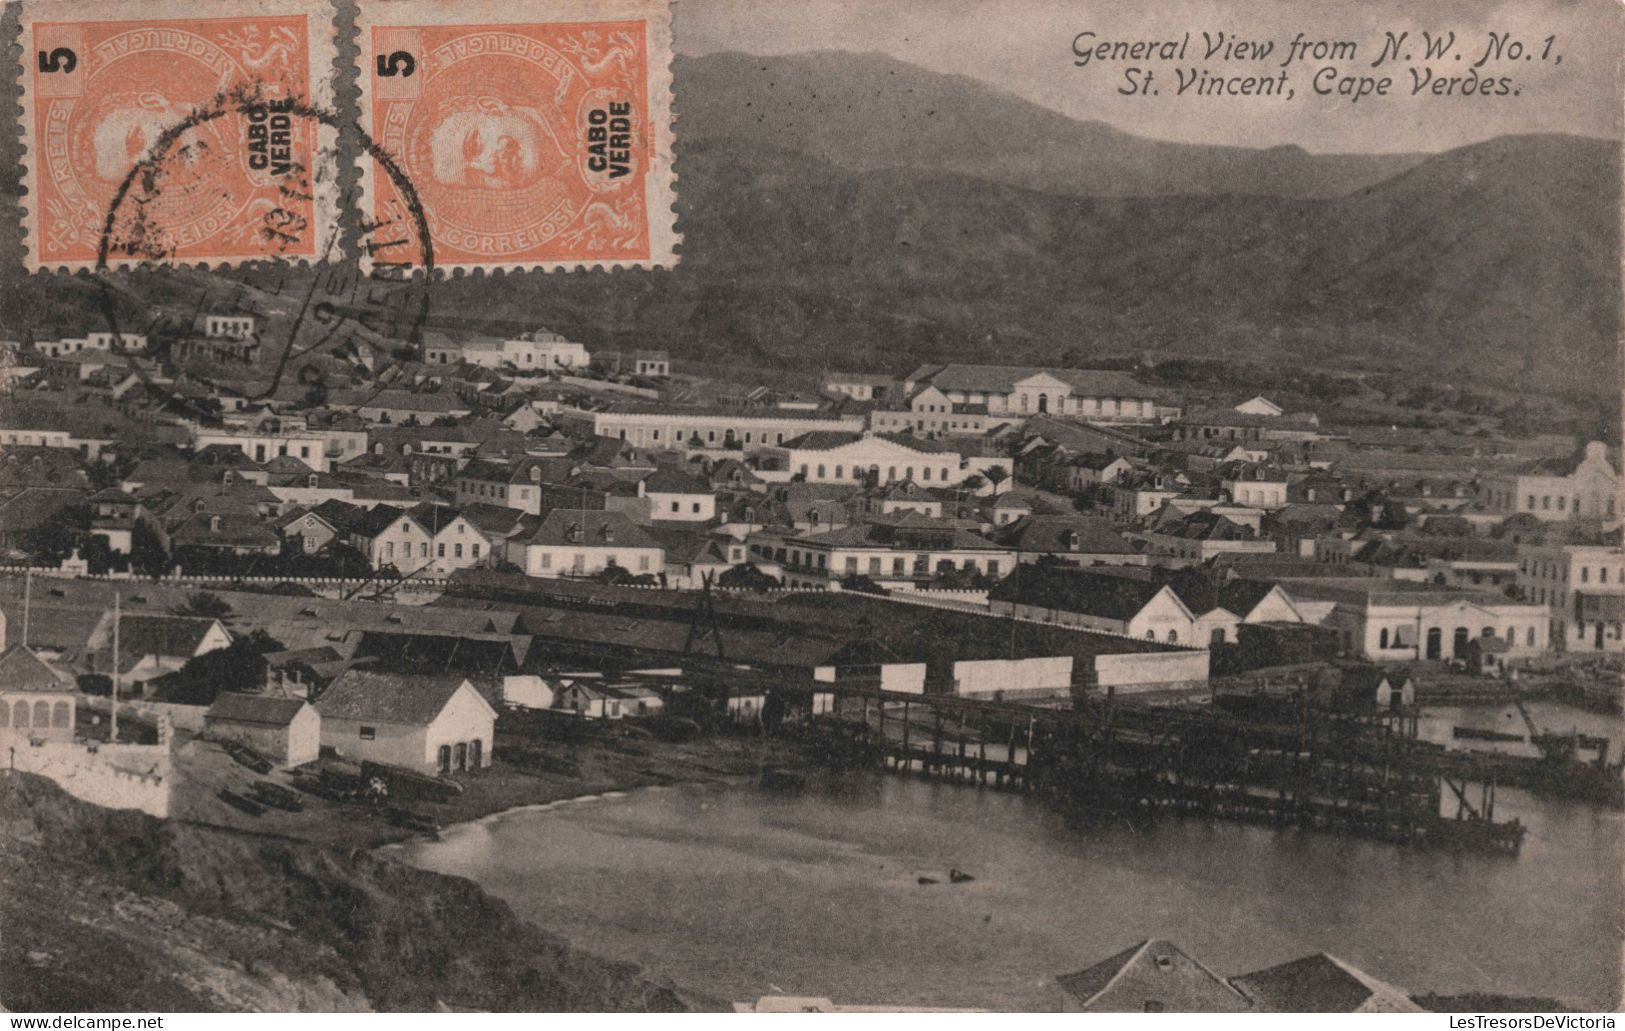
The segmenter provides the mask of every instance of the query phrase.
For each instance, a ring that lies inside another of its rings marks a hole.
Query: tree
[[[209,618],[227,621],[234,612],[230,604],[211,592],[201,591],[189,594],[185,603],[173,609],[175,615]]]
[[[987,480],[996,489],[1008,478],[1008,474],[1004,468],[998,466],[994,466],[985,470],[984,474]]]
[[[722,572],[716,579],[716,586],[726,588],[737,588],[761,591],[781,587],[781,581],[764,572],[751,563],[740,563]]]
[[[839,582],[843,591],[881,595],[888,595],[890,592],[866,575],[855,574],[842,578]]]
[[[265,684],[267,665],[265,654],[283,650],[283,645],[264,631],[257,629],[235,638],[229,646],[192,658],[178,671],[157,681],[156,692],[159,700],[188,705],[210,705],[221,691],[257,691]]]
[[[23,535],[22,545],[40,564],[57,565],[85,546],[91,519],[89,507],[82,505],[70,505],[61,509],[45,523]]]
[[[169,555],[158,535],[143,521],[136,523],[132,530],[131,537],[130,563],[132,572],[142,576],[160,577],[166,574],[170,566]]]

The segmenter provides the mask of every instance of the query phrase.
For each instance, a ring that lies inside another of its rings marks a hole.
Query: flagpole
[[[109,744],[117,744],[117,708],[119,697],[120,655],[120,599],[119,594],[115,591],[114,600],[113,654],[110,694],[111,699]]]
[[[28,645],[31,599],[31,580],[32,568],[25,570],[25,593],[23,614],[22,637],[21,643],[25,649]]]

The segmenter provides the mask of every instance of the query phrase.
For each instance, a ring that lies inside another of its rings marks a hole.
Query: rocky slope
[[[284,839],[159,820],[137,813],[101,809],[72,799],[46,780],[15,773],[0,775],[0,1001],[12,1011],[288,1011],[375,1010],[665,1011],[717,1005],[646,980],[637,967],[587,954],[525,922],[467,880],[420,871],[356,850],[348,854]]]

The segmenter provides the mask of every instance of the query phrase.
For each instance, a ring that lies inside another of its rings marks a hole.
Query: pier
[[[1033,794],[1087,810],[1144,815],[1175,814],[1342,833],[1407,845],[1518,853],[1525,830],[1518,820],[1496,821],[1493,781],[1468,785],[1471,768],[1441,765],[1435,752],[1416,739],[1415,713],[1404,711],[1358,716],[1316,709],[1301,695],[1290,704],[1295,718],[1290,724],[1241,719],[1217,712],[1118,705],[1112,697],[1077,708],[1048,708],[951,696],[896,693],[870,685],[780,682],[768,688],[763,720],[778,733],[798,737],[823,761],[841,767],[863,766],[951,782]],[[737,675],[714,678],[709,690],[740,690]],[[1444,815],[1447,800],[1456,803],[1453,817]]]

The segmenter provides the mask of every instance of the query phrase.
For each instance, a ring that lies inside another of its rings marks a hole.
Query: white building
[[[88,333],[85,337],[36,342],[35,350],[49,357],[62,357],[83,351],[118,352],[144,352],[147,348],[147,337],[141,334],[101,331]]]
[[[237,340],[247,340],[255,336],[255,317],[248,315],[225,315],[207,314],[202,317],[202,333],[207,337]]]
[[[461,362],[488,368],[512,367],[522,371],[550,371],[587,368],[591,356],[583,345],[546,330],[535,330],[514,338],[470,337],[455,341],[442,338],[437,338],[425,344],[425,361],[429,364],[453,364]]]
[[[323,435],[305,430],[303,426],[289,426],[286,430],[278,432],[261,432],[196,428],[192,435],[194,450],[200,451],[214,444],[236,448],[253,461],[262,464],[280,456],[296,457],[314,472],[320,473],[328,471],[327,443]]]
[[[313,762],[319,757],[321,741],[321,719],[316,709],[303,699],[222,691],[203,716],[205,731],[211,737],[245,744],[270,759],[279,767],[290,768]]]
[[[1410,581],[1342,578],[1293,581],[1283,588],[1305,618],[1339,631],[1345,654],[1377,661],[1447,661],[1465,659],[1470,640],[1496,638],[1507,643],[1507,659],[1534,657],[1548,651],[1550,621],[1545,607],[1490,593],[1449,589]]]
[[[985,405],[989,415],[1007,417],[1052,414],[1099,422],[1151,423],[1157,421],[1155,393],[1125,373],[1115,371],[1052,369],[1033,367],[952,364],[921,366],[904,380],[903,391],[907,396],[928,385],[938,388],[953,404]]]
[[[593,435],[619,439],[636,446],[656,449],[751,450],[776,445],[808,432],[823,431],[856,433],[864,430],[864,415],[835,415],[814,411],[759,407],[701,406],[626,402],[614,404],[602,411],[573,413],[574,420],[590,425]]]
[[[708,522],[716,518],[716,502],[715,495],[705,480],[669,469],[658,469],[642,481],[644,496],[648,499],[650,519],[658,521]]]
[[[368,760],[445,774],[490,766],[496,712],[467,679],[455,676],[426,676],[370,672],[351,669],[339,675],[315,701],[321,720],[321,745],[356,761]]]
[[[762,465],[788,471],[793,477],[806,483],[882,485],[906,482],[939,487],[956,486],[975,474],[985,477],[989,468],[998,467],[1004,471],[1003,484],[1011,483],[1012,461],[1004,456],[962,455],[950,445],[898,435],[863,433],[809,432],[766,451]]]
[[[617,511],[554,509],[530,537],[508,542],[508,559],[531,576],[545,577],[592,576],[614,565],[633,575],[658,575],[664,568],[664,549],[647,532]]]
[[[1610,459],[1607,445],[1593,440],[1577,458],[1541,461],[1523,473],[1487,477],[1481,489],[1481,497],[1492,511],[1503,515],[1530,514],[1543,521],[1563,521],[1582,518],[1597,518],[1611,523],[1618,518],[1617,506],[1620,489],[1620,474]]]
[[[1602,651],[1611,652],[1625,651],[1625,555],[1618,545],[1545,544],[1520,546],[1516,580],[1519,594],[1524,601],[1547,607],[1550,615],[1552,643],[1570,652]]]

